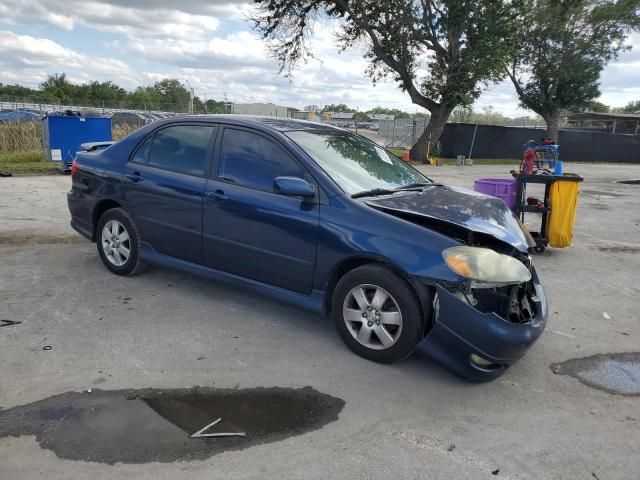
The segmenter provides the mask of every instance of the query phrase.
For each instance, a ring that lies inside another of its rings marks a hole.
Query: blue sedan
[[[387,364],[401,360],[415,352],[437,362],[467,380],[488,380],[500,375],[524,354],[545,328],[548,307],[545,295],[528,253],[534,241],[502,200],[435,182],[373,142],[344,130],[323,124],[275,118],[216,115],[166,119],[150,124],[103,150],[79,153],[72,167],[72,187],[67,196],[74,229],[97,244],[97,251],[106,268],[118,275],[134,275],[149,262],[229,282],[332,317],[341,339],[359,356]]]

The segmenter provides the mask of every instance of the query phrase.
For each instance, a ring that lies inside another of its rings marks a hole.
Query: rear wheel
[[[391,270],[381,265],[364,265],[353,270],[341,278],[336,287],[332,303],[332,315],[337,329],[342,339],[354,352],[363,357],[381,363],[390,363],[403,359],[413,352],[423,332],[423,322],[420,304],[412,287],[401,277]]]
[[[115,208],[106,211],[99,219],[97,227],[96,241],[98,252],[105,266],[113,273],[124,276],[131,275],[139,272],[143,265],[139,258],[139,235],[131,218],[122,208]]]

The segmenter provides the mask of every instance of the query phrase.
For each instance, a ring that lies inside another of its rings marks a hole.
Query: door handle
[[[136,171],[131,174],[126,174],[125,177],[129,180],[134,183],[138,183],[138,182],[143,180],[143,178],[140,173]]]
[[[225,194],[223,190],[219,189],[218,189],[214,191],[213,192],[209,191],[206,192],[206,198],[215,201],[223,201],[228,199],[229,197]]]

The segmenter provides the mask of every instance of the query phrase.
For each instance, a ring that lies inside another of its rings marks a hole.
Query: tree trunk
[[[440,104],[437,108],[430,112],[431,116],[427,125],[424,131],[420,136],[410,152],[411,160],[423,163],[427,161],[427,153],[431,154],[436,146],[437,146],[446,123],[454,107]]]
[[[547,125],[547,138],[557,143],[559,139],[559,133],[560,111],[555,111],[547,114],[543,116],[544,119]]]

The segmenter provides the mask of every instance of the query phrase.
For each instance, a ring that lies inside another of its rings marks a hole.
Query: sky
[[[266,54],[265,45],[252,30],[247,18],[253,7],[244,0],[64,0],[0,0],[0,82],[37,87],[49,74],[65,72],[73,82],[82,83],[91,80],[111,80],[128,89],[150,84],[167,77],[180,79],[184,83],[189,82],[200,98],[227,99],[234,102],[269,102],[299,108],[312,104],[320,105],[342,103],[364,110],[379,106],[414,112],[422,111],[392,82],[380,82],[374,86],[365,73],[367,63],[359,47],[341,53],[335,42],[335,26],[328,24],[317,25],[310,39],[310,44],[316,58],[297,68],[291,80],[278,73],[278,64]],[[621,54],[618,60],[608,65],[601,78],[602,102],[615,108],[640,98],[640,34],[627,40],[632,50]],[[489,85],[473,107],[479,111],[490,107],[508,116],[534,115],[520,107],[511,83]]]

